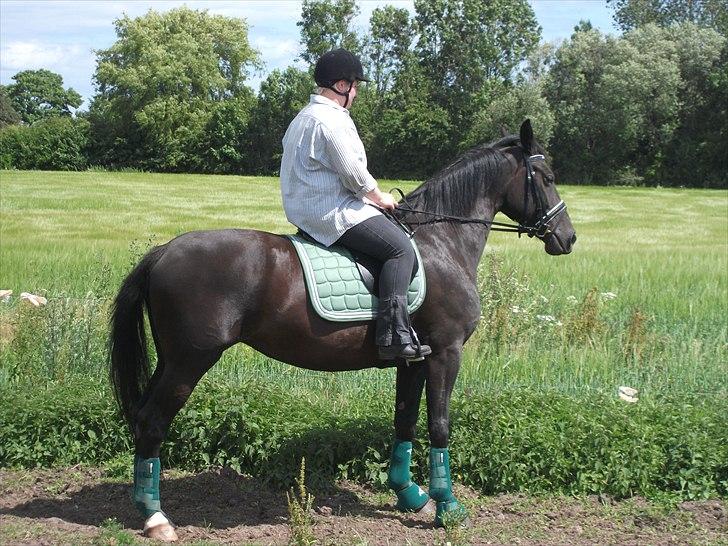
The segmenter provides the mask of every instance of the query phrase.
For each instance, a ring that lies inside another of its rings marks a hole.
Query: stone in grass
[[[631,403],[636,403],[639,399],[637,395],[639,390],[626,386],[619,386],[618,392],[619,398],[626,402]]]
[[[20,294],[20,299],[28,302],[36,307],[47,304],[47,300],[45,297],[25,292]]]

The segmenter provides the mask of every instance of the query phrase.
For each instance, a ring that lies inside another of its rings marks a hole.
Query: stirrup
[[[423,361],[425,356],[431,354],[431,348],[425,344],[426,352],[423,353],[423,347],[420,342],[416,332],[412,326],[410,326],[410,334],[412,339],[414,343],[413,344],[416,349],[416,357],[409,359],[405,359],[408,366],[411,362],[418,362]]]
[[[429,346],[425,345],[422,345],[418,347],[411,343],[409,344],[405,344],[379,347],[379,358],[382,360],[392,360],[403,359],[408,362],[413,361],[420,361],[432,352]]]

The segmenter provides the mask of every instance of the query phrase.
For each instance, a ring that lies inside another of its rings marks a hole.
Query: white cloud
[[[36,41],[15,41],[3,45],[0,49],[0,61],[3,71],[15,71],[31,69],[48,68],[67,64],[74,59],[84,58],[92,54],[88,49],[79,44],[49,44]]]
[[[269,63],[275,63],[280,60],[284,59],[292,61],[294,57],[298,55],[299,51],[299,46],[298,42],[292,39],[285,39],[283,40],[265,36],[259,36],[252,39],[252,45],[261,52],[262,58]]]

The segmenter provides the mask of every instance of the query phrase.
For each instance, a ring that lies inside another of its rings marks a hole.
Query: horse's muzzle
[[[545,250],[550,255],[556,255],[569,254],[572,250],[577,238],[575,232],[572,231],[570,235],[563,236],[559,233],[553,232],[548,233],[543,239],[545,244]]]

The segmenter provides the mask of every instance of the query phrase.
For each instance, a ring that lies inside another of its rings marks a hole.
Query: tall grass
[[[642,396],[681,393],[692,396],[717,396],[724,404],[728,388],[728,338],[725,319],[728,309],[728,195],[725,191],[568,187],[561,188],[579,238],[572,255],[555,258],[545,255],[540,242],[497,233],[491,236],[479,276],[484,320],[467,346],[458,389],[496,390],[510,388],[611,393],[622,383],[638,388]],[[47,307],[31,309],[16,299],[0,304],[0,385],[27,380],[62,380],[75,372],[105,377],[105,336],[109,302],[125,274],[148,248],[188,230],[246,226],[280,233],[292,231],[282,213],[277,182],[274,178],[98,172],[64,173],[3,171],[0,198],[0,289],[41,293],[50,299]],[[216,381],[238,382],[252,378],[283,385],[306,396],[344,397],[391,393],[394,377],[392,369],[331,374],[299,370],[270,360],[246,347],[236,345],[208,375]],[[381,186],[412,189],[413,183],[385,182]]]

